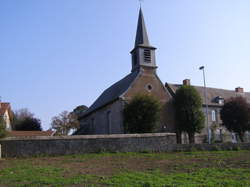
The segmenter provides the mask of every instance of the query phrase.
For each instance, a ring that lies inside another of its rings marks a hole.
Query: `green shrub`
[[[126,133],[149,133],[153,132],[156,128],[160,118],[160,104],[158,100],[151,96],[147,95],[137,95],[132,99],[130,103],[125,105],[123,112],[124,120],[124,125]]]

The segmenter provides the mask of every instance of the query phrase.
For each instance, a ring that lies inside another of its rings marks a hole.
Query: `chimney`
[[[236,87],[238,88],[235,88],[235,92],[238,93],[244,93],[244,89],[240,87]]]
[[[184,80],[183,81],[183,85],[190,86],[191,84],[191,83],[190,79],[186,79]]]

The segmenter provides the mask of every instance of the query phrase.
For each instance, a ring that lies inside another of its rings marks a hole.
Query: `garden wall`
[[[94,153],[101,152],[159,152],[182,151],[207,150],[234,150],[243,149],[250,150],[250,143],[232,144],[233,143],[215,144],[210,145],[206,144],[195,144],[191,145],[187,144],[176,144],[176,137],[174,133],[159,133],[155,134],[132,134],[128,135],[124,134],[120,135],[98,135],[76,136],[47,137],[21,138],[7,138],[0,141],[2,149],[2,157],[19,157],[42,156],[64,155],[75,154]]]

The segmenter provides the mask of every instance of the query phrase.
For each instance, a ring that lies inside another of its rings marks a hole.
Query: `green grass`
[[[19,187],[30,186],[34,187],[39,186],[89,186],[146,187],[178,186],[197,187],[204,186],[211,187],[215,186],[220,187],[236,187],[234,186],[250,187],[250,151],[244,151],[223,151],[201,152],[156,153],[107,153],[93,154],[75,155],[56,157],[44,157],[16,159],[10,159],[0,160],[0,186],[15,186]]]
[[[175,174],[165,175],[158,171],[150,172],[128,172],[117,175],[109,179],[102,181],[106,184],[113,186],[119,186],[128,187],[132,186],[135,187],[152,186],[156,187],[169,186],[191,187],[198,186],[204,186],[211,187],[218,186],[216,187],[229,186],[235,187],[240,186],[245,187],[250,186],[250,170],[244,169],[202,169],[191,173],[179,173]]]
[[[27,186],[44,186],[48,185],[53,186],[72,185],[77,184],[81,184],[85,183],[91,179],[92,179],[92,176],[86,175],[77,175],[69,177],[64,177],[63,172],[64,174],[65,170],[61,168],[57,168],[46,166],[48,167],[42,167],[30,166],[26,164],[22,165],[22,164],[12,168],[7,168],[0,171],[0,184],[22,187]]]

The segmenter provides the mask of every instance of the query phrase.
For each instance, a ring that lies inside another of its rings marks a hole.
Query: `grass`
[[[190,187],[207,186],[216,186],[220,187],[235,186],[250,187],[250,151],[244,151],[223,151],[201,152],[157,153],[105,153],[93,154],[75,155],[55,157],[44,157],[0,160],[0,186],[16,186],[20,187],[29,186],[99,186],[137,187],[186,186]]]

